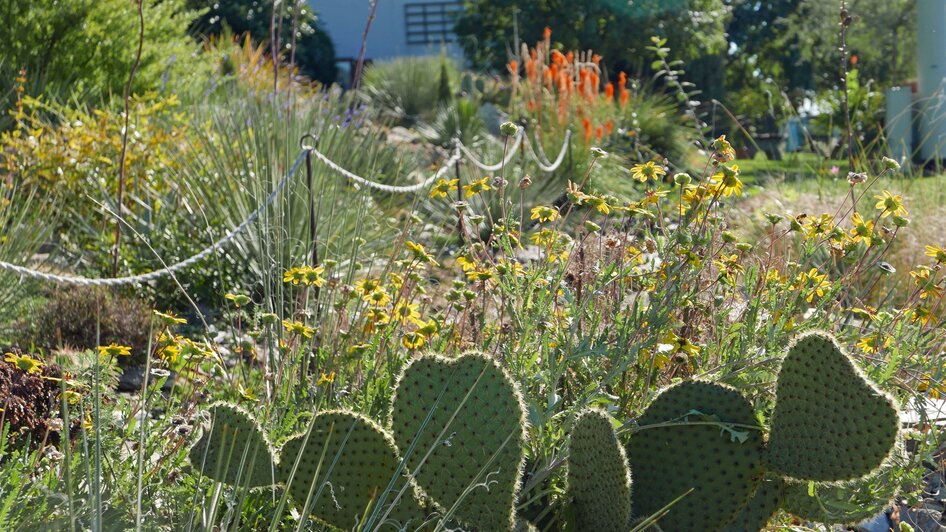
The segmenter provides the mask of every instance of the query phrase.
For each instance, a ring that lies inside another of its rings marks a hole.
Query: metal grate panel
[[[447,43],[453,42],[457,39],[453,30],[456,16],[462,9],[462,1],[435,1],[433,2],[418,2],[405,4],[405,23],[407,44],[416,45]]]

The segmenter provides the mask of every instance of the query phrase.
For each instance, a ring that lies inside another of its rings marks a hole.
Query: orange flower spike
[[[609,136],[613,131],[613,122],[609,119],[605,124],[605,131]]]
[[[553,50],[551,53],[552,63],[555,65],[563,65],[566,61],[565,56],[561,52],[557,50]]]
[[[586,144],[590,144],[592,137],[592,126],[590,121],[586,116],[582,122],[584,133],[584,139]]]
[[[619,97],[621,107],[623,108],[627,103],[628,102],[630,93],[629,92],[626,88],[622,88]]]
[[[543,36],[544,40],[548,41],[551,37],[552,31],[550,27],[546,26],[543,31]]]
[[[590,80],[592,92],[596,95],[599,91],[600,83],[600,77],[596,72],[592,71],[590,74]]]
[[[614,85],[611,81],[605,85],[605,96],[606,100],[610,101],[613,100],[614,94]]]
[[[513,76],[517,76],[519,71],[519,65],[517,60],[513,59],[512,58],[507,65],[507,67],[509,71]]]
[[[595,134],[597,140],[601,140],[603,136],[603,129],[600,125],[596,127]]]
[[[572,64],[574,60],[574,53],[573,51],[569,51],[566,56],[566,60],[567,64]]]
[[[627,77],[626,73],[622,71],[622,72],[619,73],[618,86],[619,88],[624,89],[626,86],[627,81]]]
[[[546,87],[551,89],[553,77],[552,73],[552,69],[543,69],[543,82]]]

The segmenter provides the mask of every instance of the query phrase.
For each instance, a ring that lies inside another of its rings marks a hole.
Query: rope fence
[[[536,154],[529,140],[522,132],[517,136],[513,146],[500,162],[492,165],[484,164],[465,146],[456,138],[453,154],[436,173],[423,181],[412,185],[395,186],[376,182],[347,170],[314,147],[307,146],[302,149],[287,172],[268,196],[245,220],[225,235],[189,258],[147,273],[120,277],[93,278],[78,276],[56,274],[6,262],[0,260],[0,270],[5,271],[25,277],[53,283],[77,286],[102,286],[111,287],[150,282],[192,266],[221,249],[249,227],[273,202],[285,187],[290,178],[296,173],[307,155],[313,155],[329,169],[355,183],[373,189],[390,193],[415,193],[425,189],[445,175],[450,168],[465,158],[475,166],[486,171],[495,171],[508,164],[524,142],[529,145],[529,155],[541,170],[551,173],[563,163],[570,136],[568,130],[557,160],[550,164],[545,164]]]
[[[477,158],[459,139],[455,139],[456,145],[463,153],[470,163],[484,171],[491,172],[501,169],[509,163],[518,151],[523,141],[524,135],[521,131],[515,138],[513,145],[508,151],[504,159],[497,163],[491,165],[484,163]]]

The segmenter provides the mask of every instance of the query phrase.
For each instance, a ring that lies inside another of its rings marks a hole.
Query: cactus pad
[[[568,490],[574,501],[577,526],[579,530],[613,531],[620,532],[627,530],[630,516],[631,476],[624,451],[617,438],[607,414],[592,409],[581,414],[577,420],[570,439],[568,465]]]
[[[898,441],[893,453],[878,469],[865,478],[841,483],[814,483],[813,495],[809,495],[809,481],[790,481],[786,482],[782,505],[783,509],[799,518],[823,523],[846,524],[854,524],[871,517],[890,507],[898,492],[902,480],[891,473],[896,469],[903,467],[908,455],[902,441]]]
[[[745,507],[741,510],[736,518],[725,527],[725,532],[756,532],[763,529],[779,507],[782,500],[784,489],[784,480],[778,477],[766,477],[758,487],[753,497]]]
[[[482,530],[509,530],[515,526],[514,509],[524,456],[525,411],[516,385],[501,367],[486,355],[470,353],[454,359],[428,355],[415,359],[402,372],[392,401],[391,422],[393,437],[417,483],[436,504],[459,521]]]
[[[201,437],[189,451],[189,457],[193,466],[208,477],[220,482],[249,487],[267,486],[274,484],[273,472],[274,459],[271,447],[258,423],[244,411],[235,405],[224,403],[218,403],[211,406],[211,424],[204,431]]]
[[[869,474],[878,467],[893,449],[899,426],[898,415],[894,402],[870,382],[841,349],[833,338],[825,333],[803,335],[792,345],[784,359],[777,379],[776,402],[771,421],[771,434],[766,457],[766,467],[797,480],[839,481],[859,478]]]
[[[633,480],[632,508],[635,518],[645,518],[661,511],[664,507],[673,503],[657,524],[664,530],[691,530],[710,531],[723,529],[751,499],[762,477],[761,450],[763,439],[750,404],[737,390],[720,384],[698,381],[685,381],[661,392],[639,419],[639,427],[632,435],[627,449]]]
[[[413,487],[405,476],[396,472],[400,461],[390,436],[378,425],[362,415],[345,411],[326,411],[318,414],[312,421],[309,433],[295,436],[284,445],[277,473],[279,480],[288,484],[293,499],[302,507],[309,500],[312,515],[324,522],[344,530],[353,530],[363,517],[374,512],[380,519],[403,488],[401,498],[385,519],[385,523],[396,524],[414,530],[423,520],[424,514],[417,501]],[[396,479],[390,492],[384,494],[392,479]],[[376,509],[375,505],[383,495],[382,507]]]

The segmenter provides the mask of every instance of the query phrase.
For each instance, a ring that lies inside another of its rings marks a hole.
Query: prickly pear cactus
[[[412,361],[403,371],[398,381],[391,408],[391,426],[394,439],[418,485],[443,511],[459,521],[482,530],[509,530],[515,527],[514,510],[524,456],[525,410],[515,383],[495,361],[483,354],[469,353],[453,359],[428,354]]]
[[[660,393],[639,419],[639,426],[631,436],[627,451],[633,481],[632,506],[634,517],[638,519],[649,517],[669,505],[668,513],[657,521],[662,530],[686,530],[719,531],[732,521],[752,497],[763,475],[761,462],[762,432],[758,429],[752,406],[737,390],[720,384],[700,381],[686,381],[671,387]]]
[[[870,473],[880,465],[893,449],[899,426],[898,412],[892,400],[867,379],[831,336],[825,333],[803,335],[792,345],[784,359],[777,379],[776,402],[771,421],[771,433],[765,458],[767,467],[788,477],[800,480],[839,481],[860,478]]]
[[[754,495],[747,505],[740,511],[736,518],[725,527],[724,532],[755,532],[763,529],[778,509],[783,497],[784,487],[784,481],[779,477],[766,477],[759,485]]]
[[[627,530],[631,512],[631,476],[623,447],[619,442],[607,414],[596,410],[589,410],[582,413],[577,420],[570,438],[568,465],[568,491],[574,502],[577,528],[581,530],[609,531],[622,532]]]
[[[851,525],[874,516],[890,506],[898,493],[899,479],[891,478],[891,473],[898,464],[902,464],[907,458],[905,446],[898,442],[893,453],[878,469],[865,478],[841,483],[822,483],[802,481],[786,481],[781,507],[786,511],[802,519],[823,523]]]
[[[313,517],[344,530],[351,530],[364,525],[362,520],[373,513],[376,517],[371,530],[382,523],[381,519],[384,515],[384,529],[406,526],[410,530],[415,529],[423,520],[424,514],[416,498],[414,488],[405,475],[398,473],[399,457],[390,436],[373,421],[359,414],[345,411],[329,411],[320,413],[313,419],[309,432],[293,437],[284,444],[276,477],[287,485],[294,500],[301,506],[309,503]],[[400,499],[392,506],[400,493]]]
[[[245,487],[260,487],[274,484],[274,453],[258,423],[248,414],[237,406],[224,403],[218,403],[210,407],[211,423],[204,431],[201,437],[189,451],[190,463],[205,475],[217,481]]]

